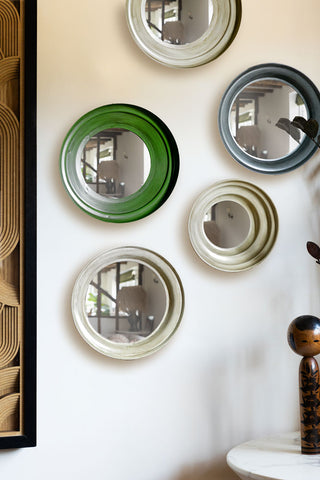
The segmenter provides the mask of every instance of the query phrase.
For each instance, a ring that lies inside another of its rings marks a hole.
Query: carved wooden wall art
[[[35,271],[36,226],[35,196],[36,158],[35,141],[36,83],[35,79],[36,63],[36,0],[0,0],[0,448],[11,448],[35,445],[35,316],[36,298]]]

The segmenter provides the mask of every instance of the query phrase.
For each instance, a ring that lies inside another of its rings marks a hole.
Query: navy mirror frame
[[[252,82],[268,78],[280,80],[290,85],[299,93],[306,103],[309,117],[320,120],[320,94],[317,88],[311,80],[304,74],[292,67],[275,63],[267,63],[254,66],[248,69],[235,78],[224,93],[220,105],[218,117],[218,124],[221,137],[227,150],[238,163],[256,172],[267,174],[277,174],[287,172],[299,167],[304,163],[314,154],[317,149],[316,145],[306,136],[300,145],[292,153],[278,159],[266,160],[257,158],[244,152],[236,142],[231,133],[229,125],[229,115],[234,101],[236,97],[243,88]]]
[[[23,422],[22,435],[0,436],[0,449],[7,449],[36,446],[36,304],[37,300],[36,293],[36,163],[36,59],[37,37],[37,0],[25,0],[25,76],[24,80],[25,96],[25,124],[24,128],[25,142],[24,146],[25,152],[25,186],[24,207],[25,211],[24,242],[24,282],[25,300],[23,326],[24,332],[24,351]]]

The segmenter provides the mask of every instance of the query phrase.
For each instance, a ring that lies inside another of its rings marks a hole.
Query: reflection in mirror
[[[145,0],[145,7],[146,22],[152,34],[164,42],[177,45],[189,44],[199,39],[207,30],[211,22],[213,14],[213,7],[212,0]]]
[[[222,201],[212,205],[210,209],[206,214],[204,220],[204,231],[210,242],[219,247],[224,248],[232,248],[241,244],[246,238],[249,232],[250,226],[250,219],[248,213],[245,208],[238,203],[233,201]]]
[[[118,198],[125,197],[134,193],[139,190],[146,180],[149,174],[150,168],[150,157],[149,152],[146,146],[139,136],[129,130],[118,128],[104,130],[99,132],[90,138],[83,149],[81,159],[81,169],[83,177],[87,185],[94,191],[100,195],[111,198]]]
[[[141,263],[125,260],[110,264],[101,269],[89,284],[86,297],[86,313],[91,326],[103,337],[113,342],[120,343],[134,343],[144,339],[157,329],[165,314],[167,303],[166,291],[160,278],[152,269]]]
[[[278,159],[288,155],[298,148],[298,143],[292,138],[276,127],[277,122],[281,117],[292,119],[296,116],[308,117],[306,105],[299,92],[292,88],[289,84],[277,79],[266,78],[261,80],[253,82],[245,86],[236,97],[231,107],[229,118],[229,125],[231,133],[239,146],[243,151],[254,157],[269,160]]]

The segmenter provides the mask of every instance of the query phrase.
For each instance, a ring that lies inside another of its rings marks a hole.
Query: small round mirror
[[[254,157],[272,161],[290,155],[293,151],[297,149],[304,136],[296,140],[285,132],[279,129],[276,125],[280,118],[287,118],[291,120],[298,115],[306,118],[308,114],[307,107],[303,99],[296,89],[287,83],[280,80],[270,78],[266,78],[251,83],[241,90],[232,103],[229,119],[230,130],[238,145],[243,151]]]
[[[138,46],[150,57],[160,63],[172,67],[195,67],[207,63],[222,54],[230,45],[237,33],[241,18],[241,0],[127,0],[127,18],[129,30]]]
[[[246,209],[238,203],[234,201],[225,200],[212,205],[208,211],[206,212],[203,225],[205,233],[210,242],[219,247],[224,248],[231,248],[236,247],[244,241],[248,235],[250,227],[250,218]]]
[[[162,2],[161,1],[145,0],[145,18],[147,25],[150,30],[151,34],[161,41],[169,44],[180,45],[185,45],[194,42],[204,35],[210,25],[213,15],[213,5],[212,0],[197,0],[196,2],[188,0],[170,0]]]
[[[178,275],[173,268],[164,258],[149,250],[133,247],[122,247],[104,253],[96,257],[84,267],[75,284],[72,297],[72,312],[77,329],[86,342],[97,351],[105,355],[121,359],[135,359],[151,354],[164,346],[177,329],[182,317],[184,302],[184,295],[182,285]]]
[[[228,151],[235,160],[242,165],[257,172],[270,174],[283,173],[297,168],[310,158],[318,148],[308,136],[302,133],[300,129],[292,127],[290,122],[297,116],[307,119],[318,119],[320,115],[320,95],[318,90],[311,80],[302,73],[291,67],[284,65],[271,63],[258,65],[250,68],[238,76],[228,87],[222,98],[219,111],[219,128],[222,139]],[[290,133],[282,126],[290,124]]]
[[[81,172],[86,183],[94,192],[105,197],[114,198],[120,198],[129,196],[139,190],[145,182],[150,172],[150,157],[148,149],[142,140],[134,133],[128,130],[120,128],[114,128],[101,131],[90,137],[83,149],[81,157]]]
[[[140,262],[126,260],[107,265],[98,271],[89,284],[86,297],[86,314],[91,325],[98,334],[111,341],[119,343],[131,343],[143,340],[155,331],[164,317],[168,301],[165,288],[158,274],[148,266]]]
[[[276,210],[271,200],[266,193],[256,186],[250,183],[237,180],[227,180],[218,182],[201,193],[194,203],[190,213],[188,228],[191,243],[195,251],[204,262],[217,269],[228,272],[237,272],[249,269],[260,262],[269,254],[276,240],[278,228],[278,218]]]

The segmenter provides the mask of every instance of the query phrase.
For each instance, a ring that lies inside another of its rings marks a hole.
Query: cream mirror
[[[229,180],[216,183],[201,194],[193,205],[189,218],[189,232],[191,244],[196,252],[204,262],[217,269],[230,272],[236,272],[249,269],[263,260],[272,248],[276,239],[278,228],[278,219],[276,210],[270,198],[259,188],[249,183],[235,180]]]
[[[183,311],[184,299],[183,289],[179,277],[172,267],[165,259],[151,251],[135,247],[123,247],[106,252],[92,260],[81,272],[76,282],[72,297],[72,310],[75,323],[79,332],[88,344],[99,352],[108,356],[121,359],[135,359],[151,354],[166,344],[179,325]]]
[[[226,91],[221,102],[219,114],[219,126],[222,139],[227,149],[234,159],[244,166],[259,172],[272,174],[285,172],[301,166],[316,150],[316,145],[307,137],[298,135],[295,139],[276,126],[281,117],[291,120],[296,116],[301,116],[305,118],[319,118],[320,110],[320,95],[314,84],[304,75],[291,67],[275,64],[264,64],[250,68],[234,80]]]
[[[127,18],[129,29],[138,46],[151,58],[163,64],[173,67],[194,67],[209,62],[218,56],[230,45],[238,30],[241,17],[241,0],[127,0]]]

